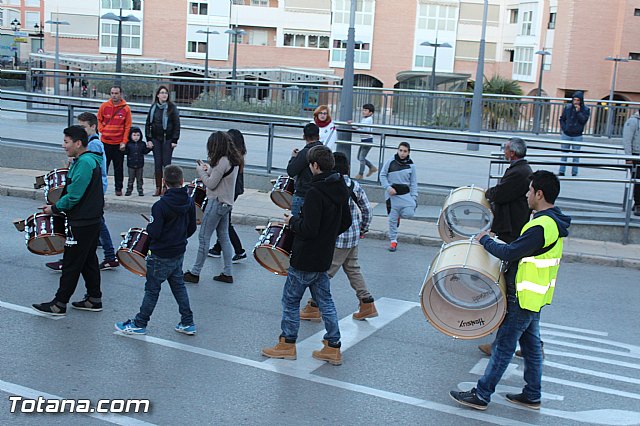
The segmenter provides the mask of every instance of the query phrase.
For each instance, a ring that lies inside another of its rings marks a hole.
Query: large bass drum
[[[488,231],[491,227],[493,219],[493,214],[489,203],[485,196],[485,190],[472,185],[453,189],[445,201],[438,220],[438,229],[440,236],[445,243],[449,243],[454,241],[467,239],[476,234],[482,231]]]
[[[437,329],[443,333],[456,338],[467,339],[474,339],[486,336],[498,328],[506,312],[506,302],[505,298],[506,286],[502,272],[502,262],[490,254],[477,242],[470,240],[454,242],[444,246],[432,262],[420,293],[421,306],[428,321]]]

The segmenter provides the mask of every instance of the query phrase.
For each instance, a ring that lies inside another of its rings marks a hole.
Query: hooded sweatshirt
[[[149,250],[160,258],[173,258],[183,254],[186,250],[187,240],[196,230],[195,205],[192,198],[188,196],[187,187],[168,188],[165,193],[152,207],[151,217],[146,229],[150,239]]]
[[[304,148],[298,152],[296,156],[290,158],[287,168],[287,172],[288,176],[295,178],[295,195],[304,198],[309,190],[313,174],[309,168],[309,163],[307,158],[308,152],[312,147],[322,145],[322,142],[316,141],[306,144]]]
[[[97,116],[98,120],[98,130],[101,136],[102,143],[110,145],[117,145],[128,142],[129,135],[132,122],[131,110],[127,103],[123,99],[115,106],[110,98],[100,106]]]
[[[308,272],[326,272],[331,265],[337,237],[351,226],[352,219],[348,202],[349,194],[347,186],[339,173],[335,172],[327,172],[313,176],[310,188],[306,196],[300,215],[292,216],[289,225],[295,236],[293,244],[290,265],[296,269]]]
[[[590,116],[590,109],[584,105],[584,94],[580,91],[576,91],[571,99],[576,98],[580,99],[580,111],[576,111],[576,110],[572,103],[567,104],[563,110],[560,119],[561,130],[566,135],[572,137],[582,136],[584,127]]]
[[[636,112],[626,121],[623,130],[623,144],[626,155],[635,155],[640,154],[640,112]]]
[[[396,153],[394,158],[386,162],[380,173],[380,181],[385,190],[385,199],[390,200],[392,208],[416,207],[418,192],[416,168],[409,155],[403,161]],[[392,186],[396,191],[396,195],[391,196],[387,190]]]

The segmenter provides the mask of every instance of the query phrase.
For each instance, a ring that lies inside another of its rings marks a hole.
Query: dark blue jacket
[[[164,195],[153,205],[149,224],[146,229],[150,239],[149,248],[152,254],[162,258],[173,258],[185,253],[188,238],[196,231],[195,205],[192,198],[188,196],[187,187],[167,189]]]
[[[571,137],[581,136],[583,133],[584,127],[590,116],[590,110],[584,103],[584,94],[580,91],[576,91],[571,99],[576,98],[580,99],[580,111],[576,111],[576,110],[572,103],[567,104],[564,108],[560,118],[561,129],[564,134]]]
[[[147,153],[151,152],[152,149],[147,148],[146,143],[142,139],[137,142],[130,140],[126,145],[125,152],[127,156],[127,167],[136,169],[144,167],[144,157]]]

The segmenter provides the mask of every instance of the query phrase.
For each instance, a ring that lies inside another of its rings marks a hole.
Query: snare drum
[[[292,231],[282,223],[269,223],[262,233],[253,250],[254,257],[258,263],[266,269],[278,275],[287,275],[294,236]]]
[[[47,174],[44,179],[45,179],[45,187],[44,191],[47,202],[51,204],[55,204],[60,198],[63,190],[66,183],[66,179],[68,171],[68,168],[63,168],[59,169],[55,169]]]
[[[295,187],[295,182],[293,178],[286,176],[279,176],[275,182],[272,190],[270,193],[270,197],[273,202],[278,206],[284,209],[291,210],[292,202],[292,198],[294,193]]]
[[[208,200],[206,193],[206,188],[204,184],[201,180],[197,179],[191,183],[187,185],[189,197],[193,198],[195,204],[198,208],[196,210],[196,218],[197,224],[201,224],[201,223]]]
[[[128,270],[139,276],[146,276],[146,258],[149,251],[149,237],[145,229],[139,228],[130,228],[126,234],[116,254],[120,263]]]
[[[25,223],[25,240],[28,250],[33,253],[41,255],[55,255],[63,252],[66,240],[67,228],[66,216],[57,215],[51,215],[43,213],[36,213],[28,218]]]
[[[505,298],[506,286],[502,272],[502,262],[490,254],[477,242],[468,240],[454,242],[444,246],[431,264],[420,294],[422,309],[427,319],[436,329],[450,336],[463,339],[473,339],[483,337],[498,328],[506,312],[506,303]]]
[[[445,201],[438,220],[438,230],[442,239],[445,243],[449,243],[453,241],[466,239],[482,231],[488,231],[491,227],[493,216],[490,205],[485,196],[485,190],[472,185],[458,188],[453,190]]]

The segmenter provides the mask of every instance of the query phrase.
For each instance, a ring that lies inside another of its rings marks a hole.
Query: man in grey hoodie
[[[561,133],[561,140],[580,142],[583,140],[583,130],[590,116],[590,110],[584,103],[584,95],[582,91],[577,91],[573,94],[571,103],[566,105],[560,117]],[[578,152],[582,146],[569,143],[563,143],[560,148],[564,151]],[[564,163],[560,167],[559,176],[565,176],[567,157],[562,157],[560,162]],[[578,172],[578,168],[579,158],[573,158],[572,176],[577,176]]]
[[[640,112],[636,111],[625,123],[623,130],[623,144],[625,152],[625,155],[640,155]],[[633,191],[634,203],[634,207],[633,214],[640,217],[640,185],[635,183]],[[633,178],[638,178],[637,168],[640,163],[639,161],[626,160],[627,164],[634,164],[635,166],[632,172]]]

